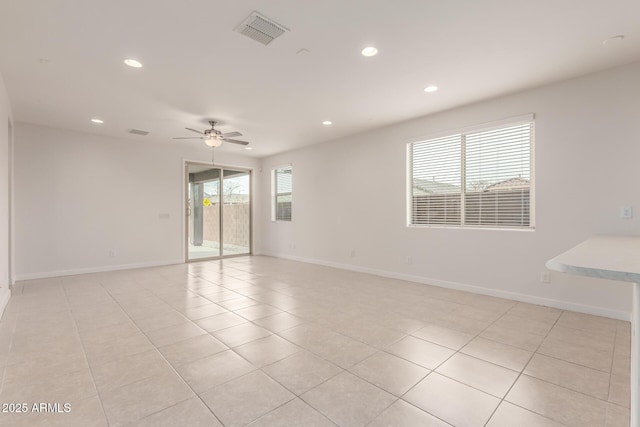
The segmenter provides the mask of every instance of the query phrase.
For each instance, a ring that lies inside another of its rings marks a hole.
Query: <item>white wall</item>
[[[370,132],[262,159],[262,206],[269,206],[269,169],[290,162],[293,166],[293,222],[271,223],[268,209],[262,209],[258,230],[263,253],[388,275],[620,318],[628,319],[630,311],[630,285],[551,273],[552,284],[539,283],[546,261],[595,233],[640,234],[640,62],[628,66],[420,118]],[[519,115],[535,112],[536,146],[536,228],[534,232],[438,228],[407,228],[405,203],[406,181],[406,140]],[[634,206],[636,216],[628,221],[618,218],[620,206]],[[446,87],[434,96],[446,98]],[[413,257],[413,266],[406,263],[406,256]]]
[[[17,123],[15,129],[15,191],[16,275],[18,280],[137,266],[183,262],[184,239],[183,230],[183,159],[211,162],[211,151],[203,145],[158,141],[143,138],[139,141],[106,137],[22,123]],[[259,164],[258,160],[217,151],[216,164],[254,168]],[[109,257],[110,250],[115,250],[117,256]],[[170,219],[159,218],[163,214],[170,214]]]
[[[0,75],[0,317],[8,301],[10,295],[9,286],[11,282],[11,273],[10,222],[11,193],[10,188],[11,158],[9,127],[12,119],[11,110],[2,75]]]

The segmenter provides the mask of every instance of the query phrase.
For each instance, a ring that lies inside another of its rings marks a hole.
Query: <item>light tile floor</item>
[[[204,245],[197,246],[190,244],[188,246],[188,258],[191,260],[196,260],[204,258],[220,257],[220,247],[218,242],[206,242],[206,246]],[[224,255],[233,255],[248,254],[250,251],[248,246],[237,245],[226,243],[223,246]]]
[[[629,426],[630,323],[518,302],[267,257],[246,257],[218,261],[20,282],[0,323],[1,426],[335,426],[561,426]],[[43,412],[35,412],[33,404],[50,403]]]

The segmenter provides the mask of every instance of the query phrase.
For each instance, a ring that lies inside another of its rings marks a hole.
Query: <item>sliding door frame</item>
[[[183,253],[183,258],[186,263],[224,259],[253,255],[253,225],[254,227],[253,208],[254,197],[253,190],[253,168],[249,168],[237,166],[214,164],[206,162],[183,159],[183,186],[182,184],[183,194],[181,208],[183,219],[182,223]],[[220,251],[218,256],[194,259],[189,259],[189,217],[188,213],[189,207],[189,165],[198,165],[220,170],[219,195],[219,245]],[[230,170],[242,172],[247,172],[249,179],[249,252],[245,254],[238,254],[224,255],[223,231],[224,219],[224,193],[223,188],[225,170]]]

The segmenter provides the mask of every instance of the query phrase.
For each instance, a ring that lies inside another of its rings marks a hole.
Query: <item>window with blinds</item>
[[[408,147],[409,181],[409,206],[408,225],[441,225],[507,228],[532,228],[532,184],[533,120],[475,132],[461,133],[445,137],[410,143]]]
[[[290,167],[275,168],[272,173],[272,192],[273,196],[272,201],[272,221],[291,221],[292,195],[292,168]]]

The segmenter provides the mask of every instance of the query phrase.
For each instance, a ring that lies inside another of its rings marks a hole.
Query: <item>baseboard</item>
[[[16,274],[16,281],[32,280],[75,275],[96,273],[114,271],[142,268],[154,267],[170,265],[181,264],[185,261],[181,259],[179,260],[156,261],[152,262],[127,264],[108,266],[93,267],[67,270],[62,270],[47,272],[20,274]]]
[[[545,306],[588,314],[606,317],[618,320],[630,321],[632,313],[622,311],[546,298],[474,285],[443,280],[395,272],[328,261],[276,253],[264,253],[263,255],[268,256],[324,266],[390,278],[408,281],[451,289],[465,291],[485,295],[514,300],[522,302]]]

